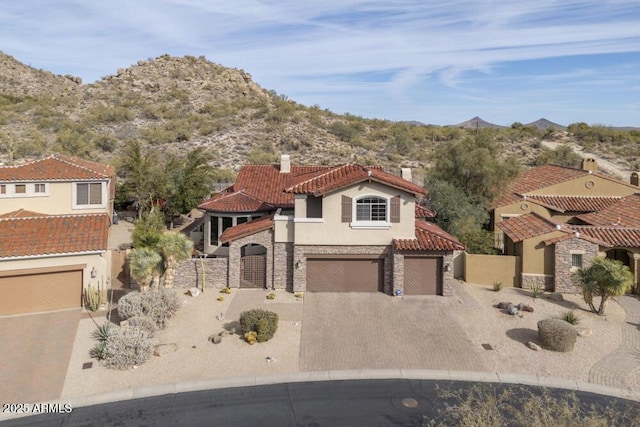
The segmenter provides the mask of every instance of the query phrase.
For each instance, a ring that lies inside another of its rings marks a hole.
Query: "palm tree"
[[[153,249],[146,247],[133,248],[129,256],[130,275],[139,283],[141,292],[146,291],[150,285],[158,285],[162,267],[162,256]]]
[[[164,286],[168,288],[172,288],[174,284],[175,272],[179,261],[190,258],[193,250],[193,242],[184,234],[173,232],[169,232],[162,235],[158,243],[158,247],[164,259],[165,274],[164,277]]]
[[[573,280],[582,286],[583,297],[585,302],[589,305],[591,311],[600,315],[605,315],[607,302],[612,296],[623,295],[632,288],[634,281],[634,277],[627,266],[616,260],[602,257],[597,257],[592,259],[592,265],[587,268],[579,268],[573,275]],[[600,297],[600,304],[597,310],[592,299],[595,297]]]

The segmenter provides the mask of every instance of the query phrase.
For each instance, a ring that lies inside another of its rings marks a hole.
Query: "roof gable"
[[[269,229],[273,228],[274,224],[273,215],[272,215],[243,223],[226,229],[220,236],[220,242],[225,243]]]
[[[395,250],[435,250],[439,251],[464,250],[464,245],[453,236],[446,232],[436,225],[432,223],[420,220],[415,220],[415,239],[394,239],[393,243]]]

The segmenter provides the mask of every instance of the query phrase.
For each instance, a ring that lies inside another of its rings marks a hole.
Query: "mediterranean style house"
[[[115,190],[115,168],[75,157],[53,155],[38,160],[14,166],[0,166],[0,315],[45,311],[64,308],[81,307],[84,289],[88,286],[101,284],[108,285],[110,270],[109,255],[107,247]]]
[[[507,191],[499,200],[492,214],[492,220],[495,227],[496,246],[506,254],[517,258],[517,272],[514,285],[529,288],[536,285],[552,291],[575,292],[580,291],[571,280],[571,273],[578,268],[588,266],[594,256],[604,256],[622,261],[634,273],[636,284],[640,282],[640,198],[637,173],[632,174],[629,184],[597,174],[597,163],[591,159],[585,159],[582,170],[550,165],[529,169],[516,178]]]
[[[234,184],[198,206],[204,213],[202,231],[195,239],[206,256],[227,259],[226,285],[230,287],[253,287],[294,291],[381,292],[391,295],[451,294],[453,251],[465,249],[458,240],[426,220],[434,214],[417,203],[426,193],[425,189],[413,183],[408,169],[403,169],[403,177],[392,175],[379,168],[348,164],[333,166],[292,166],[288,155],[283,155],[279,165],[248,165],[241,168]]]

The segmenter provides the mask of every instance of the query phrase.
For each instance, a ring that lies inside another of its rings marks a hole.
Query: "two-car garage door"
[[[61,271],[48,271],[44,269],[33,269],[9,275],[5,272],[0,278],[0,315],[5,315],[48,311],[67,308],[80,308],[82,301],[82,291],[83,273],[82,269]]]
[[[384,266],[384,259],[380,258],[369,259],[351,258],[307,258],[307,291],[318,292],[379,292],[383,291]]]

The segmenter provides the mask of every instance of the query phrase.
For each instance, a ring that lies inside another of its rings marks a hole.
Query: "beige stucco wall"
[[[274,220],[274,242],[280,242],[285,243],[294,241],[294,225],[293,218],[284,219],[275,217]]]
[[[517,256],[469,254],[465,252],[464,255],[465,266],[464,279],[467,283],[482,285],[491,285],[496,282],[500,282],[506,287],[519,286],[520,273],[521,267],[521,258]]]
[[[38,268],[68,266],[82,264],[86,264],[83,273],[83,286],[85,290],[89,285],[96,286],[102,283],[107,289],[107,279],[110,283],[109,255],[108,252],[104,252],[102,256],[97,254],[40,258],[20,260],[0,261],[0,271],[15,270],[25,270]],[[91,270],[95,267],[96,273],[96,278],[91,278]]]
[[[525,240],[521,242],[522,252],[522,272],[530,274],[539,274],[554,275],[554,261],[553,246],[544,244],[545,240],[566,235],[559,230],[549,233]]]
[[[0,197],[0,214],[15,211],[21,209],[42,213],[51,214],[71,214],[94,213],[111,213],[111,204],[109,200],[108,184],[103,189],[103,205],[99,207],[87,209],[73,209],[73,182],[45,182],[47,186],[47,192],[44,196],[38,195],[14,195],[10,197]],[[34,183],[24,183],[28,186],[27,192]]]
[[[300,214],[297,206],[305,201],[297,198],[296,200],[295,243],[305,245],[388,245],[395,238],[403,238],[410,239],[415,238],[415,199],[413,195],[376,183],[363,183],[325,195],[323,199],[323,222],[299,222]],[[401,196],[400,211],[400,223],[390,223],[387,229],[353,229],[350,224],[342,222],[342,195],[354,198],[367,195],[389,198],[397,196]]]
[[[586,175],[575,179],[547,187],[527,193],[533,195],[537,194],[542,195],[562,195],[585,196],[619,196],[623,197],[632,194],[639,189],[630,186],[624,183],[607,179],[594,175]],[[592,181],[594,185],[588,189],[587,182]]]

